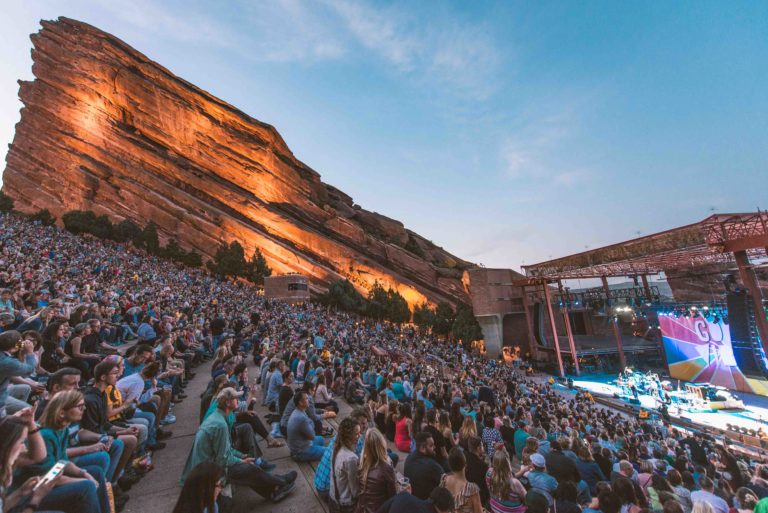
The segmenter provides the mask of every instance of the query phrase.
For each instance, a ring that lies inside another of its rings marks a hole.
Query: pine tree
[[[267,262],[260,249],[257,247],[247,267],[247,278],[256,284],[263,285],[265,277],[271,276],[272,271]]]

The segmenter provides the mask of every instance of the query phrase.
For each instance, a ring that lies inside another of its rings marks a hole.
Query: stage
[[[673,421],[677,419],[686,421],[705,426],[727,431],[729,424],[753,430],[764,429],[768,428],[768,397],[742,393],[737,393],[738,398],[743,401],[745,408],[741,410],[705,410],[673,404],[668,407],[669,414]],[[660,404],[658,397],[647,394],[638,394],[639,404],[630,404],[631,394],[616,384],[616,375],[590,374],[588,378],[572,376],[574,387],[588,391],[596,398],[610,398],[630,406],[640,407],[647,410],[658,411]],[[680,385],[685,390],[685,382]],[[677,381],[673,384],[677,389]]]

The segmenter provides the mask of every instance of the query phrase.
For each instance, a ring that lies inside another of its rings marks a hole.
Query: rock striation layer
[[[468,300],[461,279],[462,271],[471,266],[386,216],[360,208],[348,195],[322,181],[319,174],[296,158],[276,130],[180,78],[115,37],[80,21],[63,18],[42,22],[42,29],[31,37],[34,81],[21,81],[19,95],[24,105],[6,160],[3,190],[14,199],[19,210],[29,212],[45,207],[58,216],[67,210],[83,209],[110,216],[114,222],[128,217],[142,226],[149,219],[156,221],[162,238],[176,238],[182,246],[212,257],[220,241],[240,240],[249,255],[259,246],[276,273],[297,272],[308,275],[317,291],[342,276],[364,289],[377,281],[398,289],[412,305],[423,300]]]

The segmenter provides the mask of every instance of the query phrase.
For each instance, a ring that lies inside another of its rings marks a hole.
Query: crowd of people
[[[269,502],[277,502],[294,493],[297,472],[279,473],[263,449],[285,445],[297,464],[315,463],[314,486],[332,511],[400,513],[411,512],[577,513],[691,513],[768,512],[768,468],[733,453],[728,446],[701,434],[630,417],[596,405],[588,395],[569,393],[449,341],[438,340],[410,326],[376,322],[309,303],[295,305],[264,300],[252,287],[148,255],[127,245],[81,237],[16,216],[0,215],[0,492],[1,512],[59,511],[106,512],[124,507],[131,487],[153,470],[153,454],[163,449],[175,419],[174,406],[187,398],[184,390],[199,364],[211,367],[200,406],[200,425],[181,478],[182,488],[174,512],[215,513],[233,506],[239,489],[249,488]],[[351,413],[339,418],[342,402],[352,406]]]

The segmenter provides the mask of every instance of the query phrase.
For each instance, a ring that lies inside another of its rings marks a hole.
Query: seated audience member
[[[451,449],[448,458],[448,463],[450,472],[443,475],[440,482],[440,486],[447,489],[454,497],[455,505],[457,513],[482,513],[482,509],[479,487],[474,483],[467,480],[465,475],[466,461],[463,450],[457,446]]]
[[[531,463],[530,469],[525,475],[529,483],[531,489],[540,492],[550,500],[558,484],[557,480],[546,471],[546,464],[544,456],[538,453],[531,455],[530,459]]]
[[[31,391],[30,386],[25,384],[15,385],[10,381],[16,377],[25,377],[34,373],[37,366],[37,361],[34,351],[34,344],[30,341],[22,341],[22,336],[20,332],[13,330],[0,333],[0,418],[17,412],[29,406],[26,401]],[[24,355],[24,362],[20,362],[14,355],[19,351]]]
[[[702,476],[699,480],[699,485],[701,489],[691,493],[691,499],[695,507],[697,502],[702,502],[708,504],[714,511],[714,513],[728,513],[729,507],[726,501],[717,495],[715,493],[715,489],[714,482],[708,476]]]
[[[320,496],[327,499],[329,493],[330,483],[330,472],[332,457],[336,439],[338,435],[334,435],[330,440],[318,465],[315,472],[314,483],[315,489]],[[368,419],[366,411],[360,408],[356,408],[351,413],[349,417],[359,424],[361,433],[367,432],[367,425]],[[361,435],[355,448],[355,454],[360,458],[362,457],[363,443],[363,438]],[[388,454],[393,467],[396,465],[394,455],[387,449]]]
[[[413,494],[420,499],[424,499],[428,498],[432,490],[439,485],[443,474],[443,468],[434,460],[434,442],[430,434],[426,432],[422,432],[416,435],[416,451],[407,456],[404,466],[404,475],[409,479]]]
[[[455,507],[454,498],[449,491],[441,487],[435,487],[430,494],[428,499],[419,499],[418,497],[407,492],[402,492],[387,500],[379,509],[377,513],[454,513]]]
[[[40,476],[31,477],[12,490],[12,482],[14,470],[26,467],[44,459],[46,454],[45,444],[40,434],[40,430],[34,422],[34,414],[31,408],[23,410],[22,416],[11,416],[0,420],[0,454],[3,458],[0,462],[0,495],[3,511],[18,511],[22,513],[32,513],[39,510],[60,511],[67,513],[102,513],[95,487],[92,482],[85,480],[62,483],[64,477],[61,473],[54,481],[35,487],[40,480]]]
[[[21,480],[34,475],[42,476],[59,461],[68,461],[62,473],[66,476],[61,480],[62,484],[84,480],[90,482],[94,487],[93,492],[98,494],[101,509],[104,513],[109,511],[109,503],[108,492],[106,488],[106,471],[104,467],[98,464],[80,467],[68,457],[69,426],[74,423],[79,423],[82,418],[85,407],[85,401],[82,393],[75,390],[57,392],[48,402],[40,419],[41,435],[46,447],[46,457],[38,463],[23,468],[19,474]],[[116,498],[116,504],[121,510],[128,498],[128,495],[122,495]]]
[[[359,457],[354,453],[360,434],[360,425],[353,419],[349,417],[342,420],[337,437],[334,444],[331,465],[329,499],[331,506],[331,511],[349,511],[356,507],[360,488],[358,472]]]
[[[364,436],[364,443],[360,465],[360,492],[358,498],[357,513],[375,513],[381,505],[396,494],[396,475],[395,470],[387,454],[386,440],[381,432],[373,428],[367,431]]]
[[[465,473],[467,480],[477,485],[480,490],[481,503],[487,506],[490,496],[487,480],[487,474],[489,470],[489,466],[483,446],[482,441],[479,437],[470,437],[467,443],[468,450],[465,454],[467,461],[467,465]]]
[[[199,464],[192,469],[184,483],[181,493],[175,505],[172,513],[217,513],[219,508],[217,500],[226,483],[224,468],[215,463],[206,461]]]
[[[527,492],[522,484],[514,475],[509,457],[505,450],[497,450],[494,455],[491,468],[487,472],[486,479],[490,497],[489,505],[492,513],[523,513],[525,508],[524,501]]]
[[[118,442],[122,448],[122,452],[116,466],[113,461],[114,470],[112,479],[117,481],[121,488],[126,491],[137,481],[133,476],[121,476],[131,459],[138,443],[137,435],[139,430],[135,426],[127,428],[120,428],[109,422],[108,416],[109,412],[106,391],[107,387],[116,385],[119,372],[118,364],[113,361],[105,361],[98,364],[94,370],[94,384],[85,389],[85,413],[82,418],[81,427],[81,438],[85,434],[89,439],[94,436],[102,443],[109,442],[113,444]]]
[[[325,441],[323,437],[316,435],[314,424],[307,414],[307,410],[309,406],[309,395],[300,389],[294,396],[293,400],[295,407],[288,421],[287,428],[287,442],[292,458],[297,461],[319,461],[322,457],[325,451]]]
[[[270,475],[255,464],[255,459],[244,455],[233,448],[227,418],[237,407],[239,395],[233,388],[224,388],[216,398],[218,409],[208,416],[200,426],[196,434],[194,443],[181,477],[183,483],[194,467],[203,462],[213,462],[226,469],[230,482],[248,486],[264,498],[277,502],[283,499],[293,490],[297,473],[292,471],[284,475]]]

